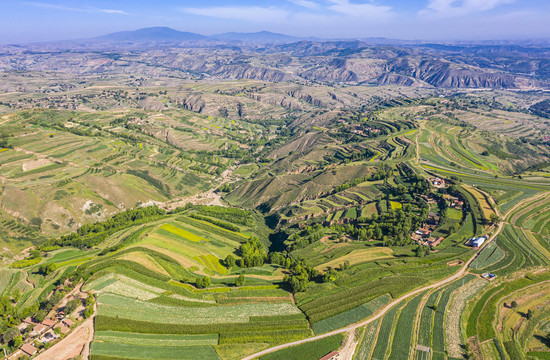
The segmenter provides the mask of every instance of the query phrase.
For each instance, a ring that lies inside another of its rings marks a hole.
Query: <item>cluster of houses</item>
[[[372,132],[373,133],[379,133],[380,131],[380,129],[370,127],[370,126],[363,127],[361,126],[355,126],[355,127],[352,131],[352,133],[365,137],[366,137],[370,136],[368,134]]]
[[[427,221],[411,235],[412,239],[422,245],[431,247],[432,249],[439,245],[444,239],[444,237],[432,237],[431,235],[440,221],[440,216],[433,212],[429,212]],[[446,194],[442,196],[449,202],[449,207],[458,210],[462,210],[464,206],[464,201],[460,198]],[[427,179],[431,185],[437,188],[443,188],[447,186],[445,180],[434,176],[434,178]],[[429,204],[436,204],[437,202],[432,194],[420,196]]]
[[[19,330],[23,333],[30,329],[29,337],[40,343],[45,344],[55,341],[62,335],[64,335],[70,332],[70,328],[76,324],[69,318],[67,318],[61,310],[58,315],[58,319],[46,319],[39,323],[34,319],[30,317],[25,318],[22,324],[18,326]],[[19,349],[24,355],[31,356],[37,353],[38,349],[30,343],[26,343]]]
[[[431,237],[431,233],[435,230],[435,228],[439,223],[440,219],[439,215],[433,212],[429,212],[428,217],[426,223],[412,234],[411,238],[420,244],[425,246],[429,246],[433,248],[439,245],[444,239],[443,237]]]
[[[449,207],[452,208],[459,210],[462,210],[464,205],[464,201],[456,197],[449,196],[450,204],[449,202]]]
[[[470,247],[478,248],[482,246],[484,242],[488,239],[488,236],[486,235],[483,236],[475,238],[477,237],[474,237],[469,239],[466,243],[467,246],[472,246]]]

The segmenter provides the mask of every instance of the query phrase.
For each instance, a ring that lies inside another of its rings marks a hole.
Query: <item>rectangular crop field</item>
[[[170,234],[174,234],[184,239],[195,242],[198,242],[203,240],[208,241],[208,240],[204,238],[194,234],[190,232],[172,224],[173,223],[169,223],[161,226],[160,229],[164,230]],[[156,231],[160,233],[161,233],[159,230]],[[162,232],[164,234],[166,233]]]
[[[178,360],[218,360],[219,358],[213,347],[209,346],[174,347],[160,346],[142,346],[130,344],[104,342],[93,342],[91,348],[92,360],[94,355],[103,355],[123,358],[138,359]]]
[[[176,346],[199,346],[218,345],[218,334],[175,335],[155,334],[146,334],[111,331],[99,331],[94,334],[94,340],[99,340],[103,342],[120,343],[124,344],[148,346],[165,346],[169,347]]]

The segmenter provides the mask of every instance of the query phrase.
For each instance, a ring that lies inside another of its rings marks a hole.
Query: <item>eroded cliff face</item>
[[[342,84],[361,84],[415,86],[446,88],[537,89],[550,89],[550,74],[546,50],[517,49],[513,51],[493,49],[474,50],[461,48],[440,50],[424,47],[371,46],[360,41],[322,42],[302,41],[296,43],[280,45],[271,45],[264,48],[249,46],[223,46],[208,44],[181,44],[177,46],[138,50],[80,51],[30,51],[22,47],[5,47],[0,50],[0,71],[29,71],[56,72],[70,74],[100,74],[105,75],[128,74],[196,79],[222,79],[233,80],[246,79],[270,82],[293,81],[305,81]],[[284,99],[278,99],[278,103],[284,103],[286,107],[291,108],[297,105]],[[309,103],[316,100],[299,96],[289,95]],[[187,106],[194,110],[201,105],[192,101]]]

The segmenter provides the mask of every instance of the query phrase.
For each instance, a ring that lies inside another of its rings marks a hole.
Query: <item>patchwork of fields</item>
[[[373,110],[319,111],[319,117],[302,117],[299,108],[284,110],[265,124],[240,115],[238,121],[227,116],[235,109],[219,109],[219,116],[168,106],[162,110],[121,110],[105,111],[25,110],[5,117],[10,147],[1,149],[0,244],[7,267],[0,268],[0,294],[11,313],[1,318],[2,329],[15,326],[23,317],[61,310],[48,303],[76,287],[96,304],[91,360],[183,359],[241,359],[272,347],[321,335],[326,337],[263,355],[259,359],[317,359],[335,349],[354,355],[354,359],[428,359],[455,360],[468,357],[492,359],[546,358],[549,353],[545,336],[550,330],[550,213],[550,177],[544,164],[533,164],[533,159],[549,152],[539,144],[520,138],[522,133],[531,140],[543,134],[543,123],[531,116],[499,110],[474,112],[456,108],[450,114],[447,99],[434,98],[381,103]],[[490,239],[478,250],[465,245],[466,240],[485,234]],[[83,321],[94,310],[82,300],[74,320]],[[460,272],[465,274],[435,289],[428,286]],[[216,98],[237,96],[232,91],[209,88]],[[380,318],[353,332],[359,323],[378,314]],[[214,198],[221,206],[191,205],[195,203]],[[444,185],[433,185],[433,177],[444,178]],[[17,251],[36,245],[14,260]],[[494,121],[502,122],[503,128],[494,129]],[[395,300],[398,305],[379,312]],[[252,101],[243,87],[241,96]],[[14,344],[4,344],[6,349],[15,350]],[[401,298],[416,289],[415,296]],[[481,276],[490,272],[492,281]],[[469,101],[459,96],[452,101]]]

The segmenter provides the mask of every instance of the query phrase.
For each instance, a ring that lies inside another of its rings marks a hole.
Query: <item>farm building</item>
[[[429,238],[427,242],[429,246],[433,248],[439,245],[444,239],[444,237],[440,237],[436,238]]]
[[[438,178],[433,178],[429,179],[430,182],[434,187],[439,188],[445,187],[445,180]]]
[[[36,326],[31,333],[31,336],[35,336],[40,334],[46,330],[47,328],[47,327],[41,324],[40,324]]]
[[[65,318],[62,322],[68,327],[70,327],[74,325],[74,323],[71,319],[67,318]]]
[[[427,237],[431,234],[431,230],[423,228],[419,228],[415,233],[423,237]]]
[[[20,348],[22,352],[23,352],[29,356],[35,355],[38,350],[32,345],[30,344],[25,344]]]
[[[487,236],[481,236],[483,237],[476,238],[472,238],[468,240],[467,245],[474,247],[479,247],[487,240]]]
[[[55,325],[56,323],[56,321],[51,319],[46,319],[44,320],[43,320],[41,324],[47,327],[51,327]]]
[[[457,199],[456,200],[452,200],[449,206],[452,208],[458,209],[462,209],[464,204],[465,203],[461,200]]]
[[[333,351],[318,359],[321,360],[336,360],[340,359],[340,356],[338,351]]]
[[[485,273],[481,275],[483,278],[490,281],[496,278],[496,275],[491,273]]]

